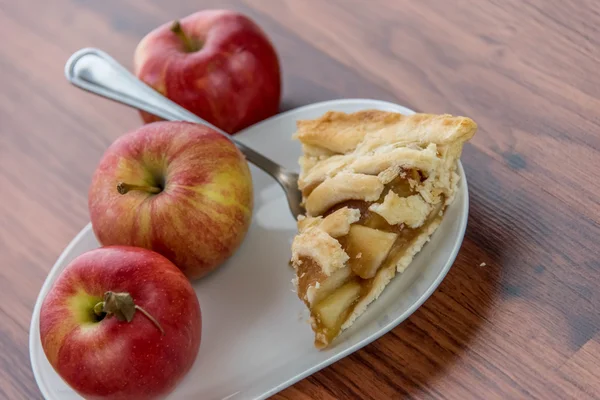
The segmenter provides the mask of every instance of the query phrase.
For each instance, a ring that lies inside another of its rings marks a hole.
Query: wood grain
[[[395,101],[422,112],[464,114],[476,120],[481,128],[461,158],[469,181],[471,209],[465,241],[453,268],[433,296],[404,323],[374,343],[274,396],[278,399],[396,398],[493,399],[600,399],[600,247],[599,156],[600,132],[600,3],[593,0],[568,1],[548,0],[367,1],[353,0],[269,0],[225,1],[91,0],[17,1],[0,0],[0,369],[0,399],[41,399],[30,369],[27,339],[32,308],[46,274],[67,243],[88,221],[86,197],[89,179],[103,150],[117,137],[140,124],[137,112],[74,89],[63,79],[63,64],[72,52],[87,45],[102,48],[129,68],[136,43],[156,25],[204,8],[235,8],[254,18],[271,36],[281,56],[284,78],[283,110],[316,101],[346,97],[364,97]]]

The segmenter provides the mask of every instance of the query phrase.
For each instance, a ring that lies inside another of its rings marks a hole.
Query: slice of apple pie
[[[417,114],[408,116],[397,113],[370,110],[353,113],[328,112],[319,119],[298,121],[295,137],[301,142],[303,151],[299,181],[306,213],[298,218],[298,234],[292,242],[292,265],[296,273],[294,283],[299,298],[309,307],[316,348],[325,348],[345,329],[351,325],[381,293],[397,272],[403,272],[440,224],[447,206],[453,202],[459,177],[455,170],[464,145],[476,132],[477,124],[469,118],[446,115]]]

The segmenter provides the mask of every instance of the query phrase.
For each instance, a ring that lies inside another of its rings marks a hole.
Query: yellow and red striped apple
[[[278,112],[281,93],[281,77],[278,56],[274,47],[264,31],[254,22],[245,15],[229,10],[203,10],[187,16],[179,21],[165,23],[146,35],[137,46],[134,56],[134,72],[138,78],[171,100],[227,132],[231,134],[273,115]],[[141,112],[144,122],[158,121],[156,116]]]
[[[191,368],[197,356],[201,341],[202,321],[200,305],[189,281],[175,265],[159,254],[142,248],[115,246],[95,249],[78,256],[63,270],[43,300],[40,312],[40,335],[42,346],[47,358],[54,369],[71,388],[88,400],[134,400],[162,398],[174,390]]]
[[[146,248],[162,254],[180,268],[189,279],[198,279],[215,269],[231,256],[241,244],[250,225],[253,203],[252,179],[247,162],[242,154],[230,140],[211,129],[201,125],[184,122],[156,122],[143,126],[120,137],[107,149],[94,174],[89,191],[89,211],[94,232],[101,245],[128,245]]]

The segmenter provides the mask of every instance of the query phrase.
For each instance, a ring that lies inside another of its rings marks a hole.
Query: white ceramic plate
[[[461,181],[455,201],[449,208],[442,224],[408,269],[393,280],[381,296],[355,324],[338,338],[333,347],[325,351],[317,351],[313,345],[313,335],[304,306],[292,291],[292,270],[289,266],[291,241],[297,230],[280,187],[262,171],[252,166],[255,191],[255,206],[252,226],[242,246],[228,262],[204,280],[194,284],[203,315],[203,334],[199,355],[193,368],[170,397],[174,399],[262,399],[270,396],[377,339],[406,319],[432,294],[453,264],[463,238],[468,215],[468,191],[463,169],[459,164]],[[297,170],[300,145],[291,138],[297,119],[315,118],[330,110],[350,112],[366,109],[378,109],[413,114],[411,110],[395,104],[374,100],[346,99],[317,103],[286,112],[264,121],[238,134],[236,138],[292,170]],[[48,400],[80,399],[52,369],[42,350],[38,326],[41,302],[54,281],[66,265],[77,256],[99,246],[89,224],[69,244],[51,270],[40,292],[33,314],[30,330],[30,358],[35,377],[41,391]]]

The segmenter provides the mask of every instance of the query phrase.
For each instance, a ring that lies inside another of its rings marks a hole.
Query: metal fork
[[[115,60],[103,51],[93,48],[84,48],[74,53],[68,60],[65,66],[65,75],[68,81],[74,85],[84,90],[109,99],[158,116],[166,120],[177,121],[186,121],[202,124],[215,130],[233,142],[245,156],[247,160],[274,178],[284,190],[291,213],[295,217],[305,212],[301,205],[302,196],[297,184],[298,174],[287,169],[236,140],[224,131],[185,109],[162,95],[140,80]]]

